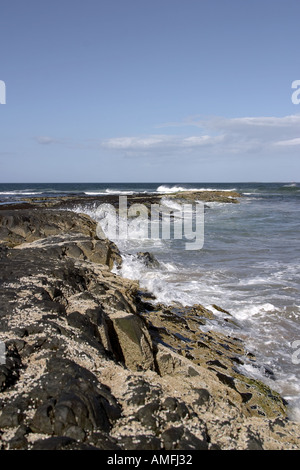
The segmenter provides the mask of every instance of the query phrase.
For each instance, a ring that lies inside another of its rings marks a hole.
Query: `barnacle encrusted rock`
[[[241,330],[229,313],[217,306],[220,316],[200,305],[189,307],[157,304],[149,293],[142,292],[138,283],[111,273],[112,266],[122,261],[115,245],[108,240],[96,238],[95,222],[88,217],[68,211],[26,209],[0,212],[0,340],[6,345],[5,363],[0,365],[0,449],[70,449],[131,450],[282,449],[300,449],[300,425],[288,419],[286,402],[270,387],[271,370],[266,371],[266,382],[262,383],[246,375],[242,365],[260,366],[253,355],[248,352],[239,336]],[[219,331],[208,329],[209,321],[221,321]],[[229,336],[221,323],[230,324],[234,334]]]

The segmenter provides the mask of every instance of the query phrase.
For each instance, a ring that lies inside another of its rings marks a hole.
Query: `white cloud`
[[[176,134],[155,134],[117,137],[108,139],[76,142],[65,139],[58,139],[47,136],[40,136],[35,139],[41,145],[58,144],[63,145],[69,148],[87,150],[91,149],[108,152],[131,158],[147,158],[151,159],[168,158],[185,158],[203,160],[213,157],[220,158],[251,156],[251,158],[272,157],[272,155],[291,155],[296,152],[300,143],[300,114],[281,117],[266,116],[260,117],[247,117],[229,118],[216,116],[205,119],[197,117],[190,117],[179,123],[169,123],[159,127],[176,127]],[[180,127],[193,127],[198,130],[186,134],[177,132]]]
[[[294,138],[296,139],[285,140],[276,142],[275,145],[280,146],[295,146],[300,145],[300,138]]]
[[[139,137],[124,137],[114,138],[108,139],[102,142],[102,145],[107,148],[125,150],[134,150],[151,148],[172,144],[174,141],[174,137],[170,137],[162,135],[149,135],[151,136]]]
[[[212,145],[218,141],[222,140],[222,136],[213,137],[208,135],[198,136],[192,136],[184,137],[176,135],[148,135],[150,136],[138,137],[125,137],[108,139],[102,142],[102,146],[110,149],[130,151],[149,150],[155,149],[174,150],[181,148],[195,148]]]
[[[200,130],[199,135],[195,133],[189,136],[177,134],[173,135],[157,135],[124,137],[112,139],[102,142],[102,146],[111,149],[122,151],[128,156],[144,156],[179,155],[183,156],[185,151],[196,156],[205,158],[211,155],[242,155],[251,153],[255,156],[262,153],[271,155],[275,148],[283,150],[284,146],[287,150],[300,144],[300,115],[292,115],[283,117],[242,117],[236,118],[214,117],[203,119],[189,117],[181,123],[176,122],[165,124],[159,127],[195,127]]]
[[[38,142],[38,143],[43,145],[47,145],[55,143],[60,143],[60,141],[51,137],[47,136],[39,136],[34,139]]]
[[[228,118],[216,116],[199,119],[199,116],[191,116],[180,122],[173,122],[160,125],[159,127],[180,127],[193,126],[202,128],[219,129],[230,129],[235,131],[239,131],[251,128],[280,128],[299,129],[300,121],[300,115],[290,115],[282,117],[270,117],[266,116],[258,117],[250,117]]]

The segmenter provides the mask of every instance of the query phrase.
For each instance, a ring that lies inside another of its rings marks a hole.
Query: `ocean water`
[[[280,393],[290,404],[291,416],[300,421],[300,340],[300,241],[300,183],[287,183],[172,183],[46,184],[0,184],[0,203],[13,203],[31,195],[44,196],[57,196],[69,194],[103,195],[108,194],[119,194],[124,196],[139,193],[165,193],[164,203],[176,209],[180,208],[167,197],[173,192],[183,190],[236,190],[242,194],[239,204],[217,203],[205,203],[204,222],[204,243],[202,249],[187,251],[183,239],[150,239],[139,232],[139,226],[134,226],[134,219],[130,221],[132,234],[136,233],[136,238],[115,240],[122,253],[124,266],[118,274],[133,279],[138,279],[142,286],[155,294],[157,301],[166,303],[179,302],[185,305],[200,303],[215,312],[219,320],[208,323],[207,328],[213,328],[244,339],[249,350],[253,352],[264,367],[257,369],[246,365],[245,373],[262,380]],[[84,204],[76,210],[86,212],[107,230],[108,211],[105,219],[98,207]],[[135,254],[140,251],[150,251],[160,263],[160,268],[147,268]],[[212,308],[215,304],[230,312],[237,326],[222,321],[223,314]],[[274,372],[275,381],[263,372],[269,367]]]

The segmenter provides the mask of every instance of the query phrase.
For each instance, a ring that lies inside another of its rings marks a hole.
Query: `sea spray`
[[[203,248],[197,252],[185,250],[184,241],[179,239],[145,238],[121,239],[115,240],[123,256],[123,265],[118,274],[139,280],[142,286],[154,293],[158,302],[169,303],[177,301],[185,305],[200,303],[209,309],[214,303],[229,311],[238,329],[235,334],[244,338],[249,349],[258,357],[260,362],[274,371],[273,387],[287,399],[296,415],[300,390],[299,381],[300,365],[293,363],[295,350],[291,345],[300,339],[299,317],[300,255],[299,236],[300,227],[299,206],[300,198],[299,183],[288,182],[284,183],[205,184],[153,184],[119,185],[122,191],[137,190],[163,194],[163,203],[176,211],[181,204],[170,196],[178,187],[185,191],[192,189],[209,189],[228,190],[233,188],[245,195],[238,204],[211,202],[205,203],[205,238]],[[150,251],[158,260],[161,266],[155,269],[145,265],[135,256],[138,251]],[[87,213],[97,221],[97,206],[78,207],[78,211]],[[223,330],[231,334],[230,325],[220,323]],[[261,370],[253,370],[253,375],[261,374]],[[131,227],[138,233],[138,225]],[[271,380],[263,375],[262,380]],[[208,325],[210,329],[218,325]]]
[[[179,208],[170,208],[162,204],[151,204],[150,213],[149,218],[149,209],[146,205],[135,203],[128,207],[127,196],[120,196],[118,209],[111,204],[107,204],[99,205],[95,212],[95,216],[98,223],[97,233],[99,238],[103,238],[103,234],[114,241],[119,240],[131,240],[151,238],[169,240],[172,238],[190,240],[184,244],[186,250],[201,250],[204,243],[204,205],[200,202],[193,204],[184,204]]]

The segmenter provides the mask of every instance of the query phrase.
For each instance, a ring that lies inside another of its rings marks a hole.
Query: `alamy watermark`
[[[200,202],[192,204],[183,204],[175,209],[161,204],[152,204],[149,206],[142,204],[135,203],[128,207],[127,202],[127,196],[120,196],[118,210],[111,204],[101,204],[97,210],[97,234],[100,239],[106,236],[112,240],[159,239],[168,240],[173,239],[180,240],[178,239],[186,240],[185,247],[186,250],[198,250],[202,249],[204,242],[204,204]]]
[[[296,365],[299,365],[300,363],[300,340],[297,340],[293,342],[291,346],[294,349],[296,349],[294,353],[292,355],[292,363]]]
[[[6,104],[6,85],[4,81],[0,80],[0,104]]]
[[[6,347],[4,342],[0,341],[0,365],[5,365],[6,363]]]
[[[293,104],[297,105],[300,104],[300,80],[296,80],[292,82],[292,89],[296,89],[295,90],[292,94],[291,99]]]

